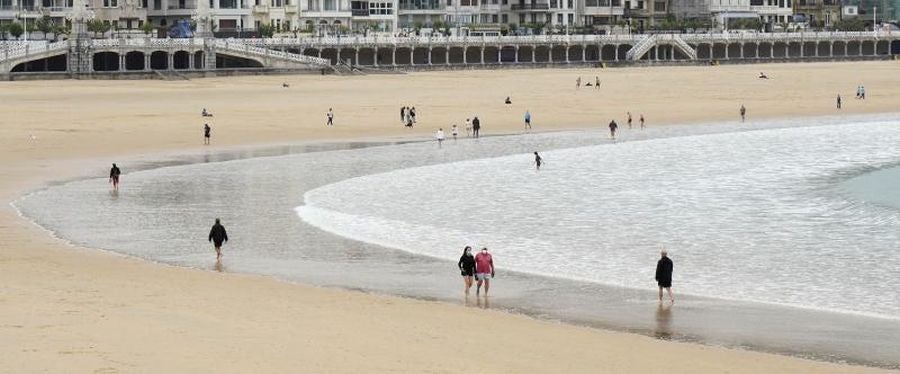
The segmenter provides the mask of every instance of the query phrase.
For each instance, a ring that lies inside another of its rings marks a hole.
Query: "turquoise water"
[[[879,170],[870,172],[851,179],[843,183],[842,187],[844,191],[853,198],[866,203],[877,205],[888,210],[900,210],[900,167],[890,167]]]

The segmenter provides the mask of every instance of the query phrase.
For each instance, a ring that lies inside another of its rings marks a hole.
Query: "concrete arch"
[[[185,70],[190,69],[190,53],[182,50],[183,51],[176,51],[173,55],[173,64],[172,68],[176,70]]]
[[[480,63],[481,55],[481,47],[471,46],[466,47],[465,54],[465,63],[472,64],[476,64]]]
[[[484,64],[494,64],[499,62],[499,52],[500,48],[493,46],[484,46]]]
[[[334,48],[323,48],[321,52],[321,57],[329,60],[332,65],[336,64],[338,60],[338,50]]]
[[[833,43],[832,51],[833,55],[833,56],[842,57],[842,56],[846,56],[846,51],[847,43],[843,41],[837,41]]]
[[[406,47],[398,47],[394,52],[395,65],[411,65],[410,54],[410,48]]]
[[[445,47],[433,47],[430,52],[430,60],[432,64],[448,64],[447,57],[447,52],[449,50]]]
[[[622,44],[617,47],[617,54],[618,60],[625,60],[628,50],[629,50],[634,47],[633,46],[629,44]]]
[[[861,51],[861,43],[858,41],[848,41],[847,44],[847,56],[859,56]]]
[[[461,64],[465,62],[463,57],[463,53],[466,47],[450,46],[449,49],[450,64]]]
[[[523,45],[518,48],[518,58],[519,62],[534,62],[532,59],[532,55],[534,52],[534,47],[529,45]]]
[[[514,63],[517,58],[517,51],[515,46],[501,46],[500,49],[499,56],[500,62],[505,63]]]
[[[395,63],[395,57],[393,52],[393,48],[378,48],[375,55],[376,61],[379,66],[386,65],[391,65]]]
[[[830,52],[831,43],[829,42],[820,42],[818,43],[817,44],[817,55],[821,57],[831,57],[831,50]]]
[[[153,51],[150,56],[150,68],[154,70],[166,70],[169,68],[168,63],[168,53],[164,51]]]
[[[555,63],[565,63],[567,55],[567,50],[566,46],[562,45],[553,45],[551,50],[552,56],[552,61]]]
[[[584,50],[581,45],[570,45],[567,52],[568,54],[568,61],[575,62],[582,62],[582,54]]]
[[[600,61],[600,49],[599,45],[588,45],[584,47],[585,51],[585,57],[587,61],[596,62]]]
[[[789,42],[788,45],[788,57],[794,58],[799,56],[800,58],[803,47],[802,43],[796,42]]]
[[[114,52],[99,52],[93,54],[93,71],[119,71],[119,54]]]
[[[358,61],[359,65],[364,66],[373,66],[376,60],[375,49],[373,48],[360,48],[359,51]]]
[[[802,47],[803,49],[803,56],[807,58],[811,57],[815,57],[815,56],[817,49],[817,43],[815,42],[805,42]]]
[[[727,48],[727,44],[725,43],[713,43],[712,46],[712,51],[711,58],[714,59],[724,59],[725,57],[726,52]]]
[[[611,61],[616,59],[617,51],[617,45],[608,44],[601,47],[601,61]]]
[[[728,58],[738,58],[741,56],[742,52],[742,45],[739,43],[730,43],[728,44],[727,45],[727,54]]]
[[[772,58],[788,58],[788,44],[784,42],[774,42],[773,45],[773,53]]]
[[[774,53],[774,45],[770,42],[762,42],[758,44],[757,53],[759,58],[772,58]]]
[[[876,54],[881,55],[889,55],[890,53],[890,42],[888,41],[877,41],[875,46]]]
[[[205,56],[204,52],[200,51],[196,51],[198,52],[194,52],[194,69],[196,69],[200,70],[205,68]]]
[[[140,51],[131,51],[126,53],[125,60],[125,71],[141,71],[146,69],[145,62],[146,54]]]
[[[713,48],[712,44],[706,43],[701,43],[693,47],[694,47],[697,53],[697,59],[704,60],[713,59]]]
[[[759,58],[758,52],[758,48],[759,50],[758,44],[751,42],[743,43],[742,47],[743,51],[743,58]]]
[[[874,41],[862,41],[861,44],[862,55],[867,56],[875,55],[875,48],[876,46]]]
[[[15,65],[11,70],[11,72],[65,72],[67,69],[67,55],[63,53],[63,54],[56,55],[45,58],[22,62]]]
[[[550,46],[544,45],[538,45],[534,47],[535,55],[535,61],[533,62],[540,63],[549,63],[551,54]]]
[[[223,68],[260,68],[264,67],[262,61],[229,55],[227,53],[217,52],[216,55],[216,68],[222,69]]]
[[[414,46],[413,51],[413,63],[417,65],[426,65],[430,62],[430,58],[429,49],[425,47],[415,48]]]

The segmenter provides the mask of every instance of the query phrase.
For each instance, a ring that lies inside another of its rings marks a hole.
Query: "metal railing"
[[[264,48],[232,40],[224,40],[219,39],[215,40],[215,47],[228,51],[239,52],[250,55],[262,57],[269,57],[301,63],[316,65],[330,66],[331,62],[327,59],[291,53],[275,50],[268,48]]]

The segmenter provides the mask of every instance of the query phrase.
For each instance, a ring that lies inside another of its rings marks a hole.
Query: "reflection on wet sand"
[[[656,326],[654,332],[654,336],[659,339],[670,340],[673,336],[671,327],[672,317],[672,304],[665,305],[664,303],[659,303],[656,312]]]
[[[222,260],[217,260],[214,266],[214,270],[217,272],[224,272],[225,270],[224,266],[221,261]]]

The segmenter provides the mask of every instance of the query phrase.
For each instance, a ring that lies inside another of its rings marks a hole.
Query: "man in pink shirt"
[[[477,286],[476,293],[478,297],[483,282],[484,283],[485,295],[486,297],[488,293],[490,284],[490,279],[494,277],[494,268],[491,254],[489,254],[487,249],[485,246],[475,257]]]

